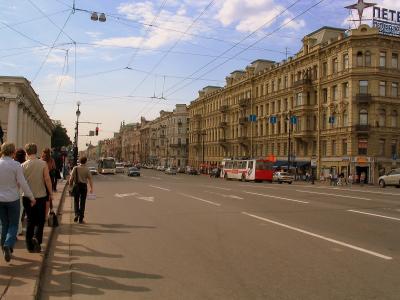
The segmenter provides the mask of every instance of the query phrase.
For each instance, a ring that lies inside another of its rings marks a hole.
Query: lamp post
[[[204,144],[205,140],[205,137],[207,134],[205,130],[204,129],[201,133],[202,137],[202,164],[204,169],[205,159],[205,148]]]
[[[77,103],[76,117],[77,117],[76,121],[75,134],[75,139],[74,154],[74,158],[73,165],[76,166],[77,166],[78,156],[78,143],[79,125],[79,117],[81,113],[79,108],[81,104],[79,100]]]
[[[288,173],[290,169],[290,165],[291,161],[290,162],[291,154],[291,125],[292,119],[291,121],[292,116],[292,112],[290,111],[289,110],[287,118],[288,122]]]

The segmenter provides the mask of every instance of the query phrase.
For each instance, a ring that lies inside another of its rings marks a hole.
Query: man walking
[[[50,205],[52,208],[52,186],[46,161],[37,159],[37,145],[32,143],[25,145],[25,150],[28,156],[28,160],[22,164],[24,174],[36,200],[36,205],[32,207],[29,204],[28,200],[24,198],[23,203],[27,216],[26,241],[26,247],[29,252],[40,252],[43,235],[43,231],[46,218],[46,205]]]

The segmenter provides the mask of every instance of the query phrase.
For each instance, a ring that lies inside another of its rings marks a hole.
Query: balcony
[[[201,118],[201,114],[197,114],[193,115],[193,120],[200,120]]]
[[[249,99],[240,99],[239,102],[239,106],[243,108],[247,107],[249,104]]]
[[[365,133],[363,134],[368,133],[369,133],[371,127],[369,126],[371,125],[355,125],[355,131],[358,133],[362,133],[360,134]]]
[[[248,122],[248,118],[246,117],[240,117],[239,120],[239,124],[242,125],[246,125]]]
[[[227,126],[227,122],[223,121],[221,121],[219,125],[220,128],[226,128]]]
[[[179,125],[177,126],[182,126],[182,124],[183,124],[181,120],[178,120],[177,124]]]
[[[248,146],[249,140],[247,136],[240,136],[242,137],[238,137],[238,140],[240,144],[244,146]]]
[[[221,113],[226,113],[227,112],[229,108],[228,105],[222,105],[219,110]]]
[[[312,83],[311,79],[302,79],[295,81],[293,84],[294,88],[302,86],[310,86]]]
[[[359,104],[369,104],[371,103],[373,99],[372,100],[372,95],[370,94],[356,94],[355,99],[355,101]]]

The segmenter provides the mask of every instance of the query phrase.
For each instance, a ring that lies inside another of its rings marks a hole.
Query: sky
[[[111,0],[76,0],[73,11],[73,0],[12,0],[0,2],[0,76],[22,76],[29,80],[51,118],[62,122],[72,140],[76,118],[77,103],[80,102],[80,135],[86,135],[97,126],[83,122],[101,123],[98,137],[79,137],[79,147],[85,147],[86,143],[97,144],[98,140],[112,137],[114,132],[118,131],[122,120],[126,123],[139,122],[142,115],[149,120],[156,118],[161,110],[171,110],[179,103],[188,104],[198,96],[198,91],[207,86],[225,86],[225,77],[235,70],[243,69],[253,61],[259,59],[282,61],[300,50],[302,37],[324,26],[338,27],[346,29],[355,27],[357,16],[355,10],[351,15],[345,6],[355,4],[356,0],[159,0],[152,1],[130,0],[121,1]],[[374,0],[379,6],[400,10],[400,0]],[[106,15],[106,22],[90,20],[93,12]],[[372,13],[371,8],[365,12],[365,18],[369,18]]]

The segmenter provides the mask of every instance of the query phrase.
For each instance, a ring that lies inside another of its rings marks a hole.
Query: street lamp
[[[77,103],[76,117],[77,117],[76,121],[76,125],[75,130],[76,128],[75,135],[75,139],[74,156],[74,163],[73,161],[74,166],[77,166],[78,156],[78,142],[79,124],[79,117],[81,113],[79,108],[81,104],[81,103],[79,100]]]
[[[205,159],[205,151],[204,147],[205,148],[204,144],[205,140],[205,137],[207,134],[205,130],[204,129],[201,133],[202,137],[202,164],[204,169]]]

